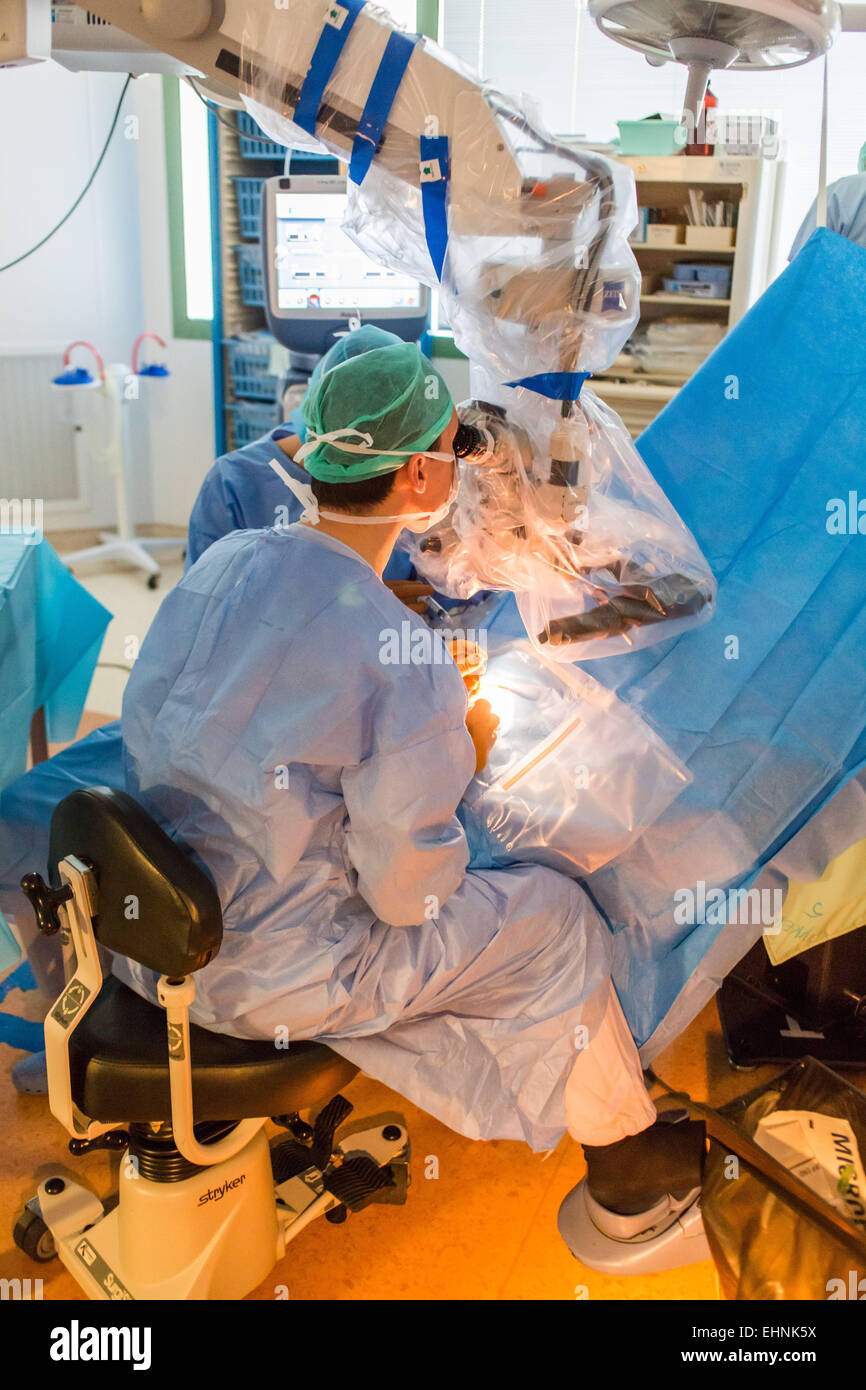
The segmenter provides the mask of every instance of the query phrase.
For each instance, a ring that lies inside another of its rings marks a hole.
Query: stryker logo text
[[[245,1180],[245,1173],[237,1177],[226,1181],[218,1187],[209,1189],[199,1197],[198,1204],[202,1205],[212,1200],[217,1201],[221,1200],[226,1193],[230,1190],[239,1187]]]

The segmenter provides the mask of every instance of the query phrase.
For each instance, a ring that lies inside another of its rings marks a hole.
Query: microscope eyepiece
[[[470,461],[477,461],[486,455],[489,449],[489,438],[484,431],[472,425],[460,422],[454,440],[453,446],[455,454],[460,458]]]

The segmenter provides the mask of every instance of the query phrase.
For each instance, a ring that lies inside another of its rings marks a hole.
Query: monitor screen
[[[417,282],[373,262],[351,240],[340,225],[346,202],[345,192],[277,191],[274,196],[274,257],[276,277],[275,313],[291,315],[293,311],[317,310],[338,314],[358,310],[364,318],[374,311],[389,310],[411,316],[426,309],[426,293]]]

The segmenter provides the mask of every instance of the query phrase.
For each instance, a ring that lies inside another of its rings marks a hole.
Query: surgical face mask
[[[450,511],[456,500],[459,490],[459,478],[455,462],[452,476],[452,480],[448,498],[440,507],[429,513],[415,513],[386,519],[390,520],[401,520],[406,528],[416,534],[423,534],[443,521]],[[429,456],[441,459],[448,457],[440,453]],[[374,520],[386,520],[378,517]]]
[[[320,518],[356,525],[392,524],[399,521],[405,528],[417,534],[425,533],[445,518],[456,500],[459,488],[459,480],[454,453],[416,449],[408,450],[380,450],[375,447],[371,436],[353,428],[346,428],[315,435],[309,430],[307,440],[295,456],[295,462],[301,464],[304,458],[321,442],[332,442],[342,451],[376,456],[411,457],[417,454],[453,464],[453,471],[449,496],[441,506],[432,511],[383,515],[378,514],[360,515],[320,509],[310,486],[293,479],[277,461],[271,460],[271,466],[303,505],[301,520],[317,525]],[[357,435],[363,443],[350,443],[345,439],[345,435]]]

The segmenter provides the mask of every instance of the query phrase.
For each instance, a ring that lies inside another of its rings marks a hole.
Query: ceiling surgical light
[[[689,74],[683,112],[684,120],[698,120],[709,77],[713,69],[765,70],[796,66],[823,55],[830,47],[840,24],[840,9],[834,0],[751,0],[747,3],[716,3],[712,0],[590,0],[589,11],[598,26],[607,36],[643,54],[653,66],[674,60],[686,66]]]

